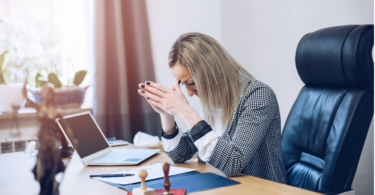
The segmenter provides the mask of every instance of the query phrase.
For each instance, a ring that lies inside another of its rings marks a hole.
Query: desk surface
[[[88,194],[92,195],[101,194],[108,194],[115,195],[119,194],[126,195],[127,191],[109,185],[97,180],[90,179],[88,175],[110,173],[130,168],[135,166],[96,166],[84,167],[80,162],[78,158],[74,155],[69,164],[66,170],[66,174],[60,188],[60,194],[64,195],[83,194]],[[0,154],[0,184],[1,194],[38,194],[39,190],[39,185],[34,179],[33,175],[30,170],[32,169],[35,163],[35,157],[27,157],[21,152],[16,153]],[[230,178],[242,184],[191,193],[193,195],[203,194],[207,195],[226,194],[261,194],[265,195],[269,194],[302,195],[308,195],[319,194],[313,192],[290,186],[281,184],[247,175]],[[220,171],[212,166],[192,161],[175,164],[177,166],[196,169],[200,172],[210,172],[224,176]],[[166,162],[173,163],[166,154],[161,153],[140,164],[140,166]],[[130,145],[116,148],[136,148]]]

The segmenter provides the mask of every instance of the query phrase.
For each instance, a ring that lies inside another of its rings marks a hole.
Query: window
[[[91,85],[93,78],[93,11],[94,0],[81,1],[69,0],[0,0],[0,21],[3,20],[0,24],[0,54],[7,50],[10,50],[10,61],[6,64],[7,72],[7,83],[22,82],[25,75],[29,76],[29,83],[31,87],[36,87],[35,76],[39,71],[45,78],[51,72],[56,73],[64,86],[72,85],[71,83],[75,72],[86,69],[88,73],[81,86]],[[18,33],[13,31],[6,33],[4,30],[5,23],[21,28],[26,34],[27,39],[21,44],[16,45],[10,33]],[[85,105],[92,105],[92,87],[90,87],[86,94]],[[36,43],[28,48],[20,48],[28,45],[28,43]],[[41,51],[36,45],[41,45]]]

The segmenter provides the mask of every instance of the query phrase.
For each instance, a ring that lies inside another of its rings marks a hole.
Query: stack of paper
[[[164,173],[162,168],[163,164],[161,163],[157,163],[159,164],[156,164],[129,169],[123,170],[118,172],[112,173],[110,174],[135,174],[135,176],[125,177],[100,178],[94,178],[92,179],[100,180],[106,182],[121,184],[123,185],[136,183],[141,182],[141,180],[138,176],[139,172],[143,169],[147,171],[148,173],[148,177],[147,175],[146,181],[164,177]],[[169,176],[176,175],[193,171],[195,171],[195,169],[191,169],[173,166],[170,166]]]

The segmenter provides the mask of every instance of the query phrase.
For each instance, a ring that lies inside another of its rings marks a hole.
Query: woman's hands
[[[163,130],[167,135],[172,134],[175,130],[174,125],[174,121],[173,116],[178,116],[182,118],[185,122],[189,128],[191,128],[202,119],[197,113],[189,104],[187,100],[180,89],[179,80],[173,82],[172,89],[170,89],[153,82],[147,81],[146,84],[139,84],[140,89],[137,91],[140,95],[144,96],[154,109],[157,112],[161,114]]]
[[[186,113],[191,112],[192,108],[189,104],[182,92],[180,88],[179,81],[177,80],[173,82],[172,89],[170,89],[153,82],[147,81],[146,84],[139,84],[140,89],[137,91],[140,95],[144,96],[151,105],[155,111],[161,114],[167,114],[177,116],[181,116]]]
[[[142,94],[140,95],[144,96],[147,100],[148,102],[154,110],[158,113],[162,115],[169,115],[167,112],[160,108],[152,104],[149,99],[147,99],[148,98],[144,95],[146,94]],[[140,90],[138,90],[138,93],[140,93]]]

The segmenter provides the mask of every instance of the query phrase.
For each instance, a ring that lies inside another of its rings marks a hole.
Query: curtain
[[[114,136],[118,139],[123,139],[128,141],[132,141],[135,134],[139,131],[145,132],[152,135],[159,135],[161,128],[160,117],[152,108],[143,97],[138,94],[138,84],[143,83],[148,80],[154,81],[155,77],[152,57],[150,36],[146,5],[145,0],[97,0],[95,6],[95,65],[94,80],[93,84],[94,94],[94,106],[93,110],[94,116],[103,131],[108,138]]]

